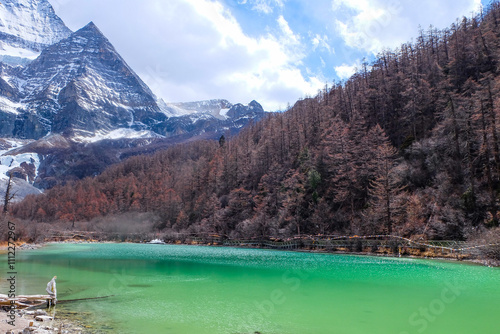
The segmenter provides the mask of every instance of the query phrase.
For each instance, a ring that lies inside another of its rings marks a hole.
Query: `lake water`
[[[274,251],[268,250],[188,246],[131,244],[53,244],[38,250],[17,252],[17,294],[43,294],[46,284],[54,275],[58,276],[57,284],[59,300],[75,299],[113,295],[103,299],[59,304],[56,309],[78,311],[85,315],[85,320],[96,329],[108,333],[236,334],[243,333],[282,334],[363,334],[464,333],[498,334],[500,326],[500,269],[439,261]],[[0,283],[1,293],[5,293],[7,285],[4,278]],[[6,276],[6,258],[0,270],[2,277]]]

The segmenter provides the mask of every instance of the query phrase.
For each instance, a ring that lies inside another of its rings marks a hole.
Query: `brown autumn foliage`
[[[480,227],[498,226],[500,178],[500,144],[498,131],[500,119],[500,4],[495,1],[485,13],[455,22],[449,29],[421,31],[415,43],[406,43],[396,50],[382,52],[372,64],[364,64],[363,69],[345,82],[326,87],[314,97],[305,98],[283,113],[275,113],[244,130],[237,136],[221,142],[203,141],[180,145],[152,155],[135,157],[110,168],[100,175],[48,190],[44,195],[29,197],[12,207],[12,213],[18,218],[41,223],[90,221],[128,212],[151,212],[157,217],[154,228],[200,233],[209,232],[242,237],[287,236],[302,234],[349,233],[353,234],[394,233],[403,236],[421,235],[426,238],[463,239]]]

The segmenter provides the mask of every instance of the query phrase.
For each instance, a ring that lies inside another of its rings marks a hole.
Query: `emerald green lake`
[[[402,334],[425,333],[446,334],[499,333],[500,287],[500,269],[441,261],[274,251],[268,250],[189,246],[131,244],[53,244],[41,249],[17,252],[17,294],[41,294],[52,276],[57,275],[58,299],[63,300],[113,295],[112,297],[57,305],[57,309],[77,311],[87,314],[86,320],[96,328],[106,333],[236,334],[241,333],[284,334],[315,334],[328,333],[351,334]],[[5,259],[0,271],[3,278],[7,275],[6,254],[1,254]],[[7,291],[7,282],[4,278],[0,283],[0,293]]]

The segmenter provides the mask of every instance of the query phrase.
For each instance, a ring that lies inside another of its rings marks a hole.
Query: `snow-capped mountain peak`
[[[46,48],[37,59],[30,63],[21,73],[21,88],[22,100],[26,105],[26,111],[32,115],[38,115],[37,125],[38,133],[26,133],[27,129],[18,128],[25,138],[39,138],[49,132],[83,136],[93,136],[94,132],[101,130],[108,132],[118,128],[133,127],[137,130],[144,130],[155,120],[163,121],[166,117],[160,110],[156,102],[156,98],[151,91],[126,63],[99,29],[91,22],[68,37]]]
[[[71,31],[56,14],[48,0],[0,0],[0,61],[9,62],[13,62],[34,59],[44,48],[69,36]]]
[[[86,25],[71,35],[70,38],[73,43],[78,43],[82,45],[82,47],[96,46],[99,45],[106,44],[107,48],[113,50],[111,51],[116,52],[109,41],[97,26],[91,21]],[[100,50],[93,50],[97,52]]]
[[[0,3],[0,32],[17,37],[25,41],[32,42],[39,45],[50,45],[70,35],[71,31],[56,14],[48,0],[2,0]]]

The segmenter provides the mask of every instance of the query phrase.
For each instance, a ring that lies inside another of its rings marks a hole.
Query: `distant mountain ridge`
[[[226,100],[216,100],[180,103],[167,103],[157,98],[151,90],[130,67],[96,25],[92,22],[75,32],[68,29],[47,0],[0,0],[0,138],[10,139],[13,150],[4,150],[3,156],[12,156],[19,152],[39,154],[40,158],[36,168],[45,172],[36,174],[36,178],[55,177],[59,182],[62,170],[70,180],[74,177],[68,162],[77,159],[94,159],[87,153],[80,157],[77,152],[87,152],[85,146],[100,142],[98,150],[106,150],[106,144],[116,157],[124,157],[139,153],[154,142],[154,150],[177,143],[197,139],[214,139],[225,133],[235,133],[252,121],[263,118],[266,114],[261,105],[254,100],[247,105],[233,104]],[[85,170],[78,167],[78,178],[101,172],[105,166],[102,161],[117,162],[122,158],[97,161]],[[26,140],[31,151],[22,150],[19,140]],[[52,186],[54,182],[32,181],[42,187]],[[47,166],[49,164],[60,166],[60,170]]]
[[[224,115],[220,113],[222,111],[230,109],[233,105],[228,101],[224,99],[212,99],[214,100],[198,101],[191,102],[171,103],[167,103],[164,105],[164,109],[176,116],[181,116],[195,113],[200,114],[207,113],[205,114],[210,114],[217,118],[221,119],[225,119]]]

